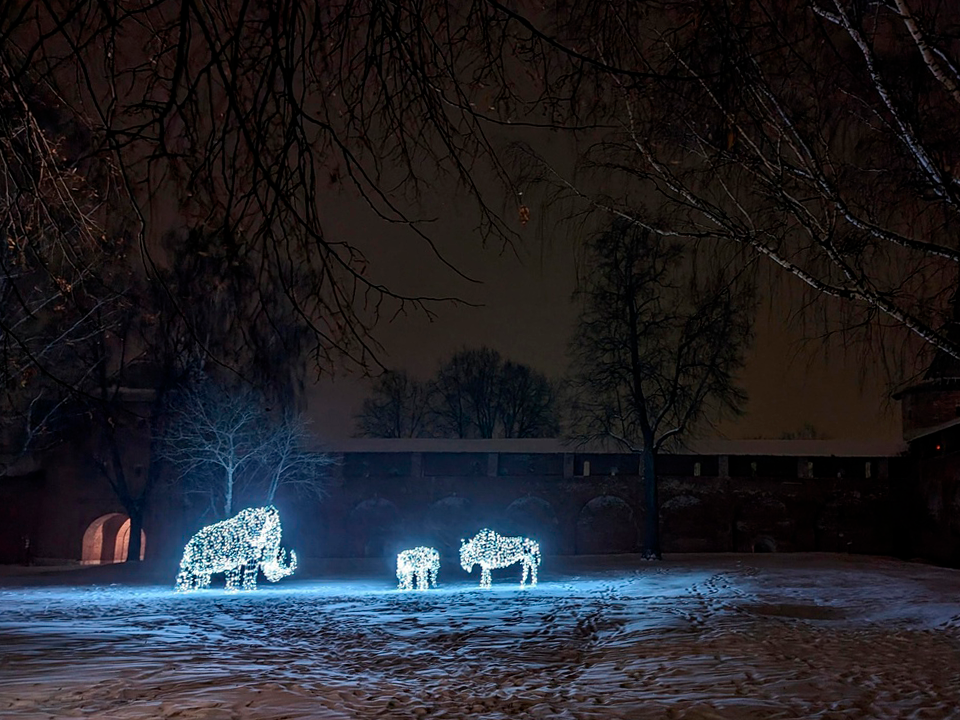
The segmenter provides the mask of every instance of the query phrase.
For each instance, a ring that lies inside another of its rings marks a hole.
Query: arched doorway
[[[503,525],[505,532],[511,535],[522,535],[537,540],[544,554],[559,554],[558,541],[558,522],[555,511],[550,503],[538,497],[528,496],[517,499],[508,506],[504,513]]]
[[[111,513],[100,517],[90,524],[84,534],[83,541],[81,562],[85,565],[108,564],[121,562],[125,561],[129,545],[130,525],[130,518],[120,513]],[[140,560],[144,559],[146,542],[145,533],[141,530],[141,537]]]

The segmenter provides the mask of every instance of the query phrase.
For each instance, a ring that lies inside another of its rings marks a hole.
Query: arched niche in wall
[[[394,546],[399,542],[400,514],[395,504],[383,498],[372,498],[359,503],[350,511],[347,527],[348,538],[347,547],[351,548],[353,555],[361,557],[385,557],[395,550]]]
[[[508,535],[520,535],[534,539],[540,544],[541,550],[544,554],[555,554],[559,552],[558,543],[558,519],[553,507],[549,502],[539,497],[527,496],[513,501],[504,512],[501,532]]]
[[[480,529],[471,502],[465,498],[456,496],[447,496],[431,504],[427,509],[424,516],[424,532],[428,537],[429,543],[439,551],[443,557],[451,557],[458,556],[461,540],[471,537]]]
[[[600,554],[631,553],[637,551],[637,525],[632,508],[621,498],[609,495],[602,495],[594,498],[585,504],[579,513],[576,530],[576,553],[581,554]]]
[[[733,527],[733,549],[737,552],[772,552],[782,545],[788,548],[795,533],[797,518],[788,509],[782,499],[769,492],[763,492],[741,496],[734,510]]]
[[[129,517],[121,513],[109,513],[98,518],[89,525],[84,533],[82,547],[81,563],[85,565],[112,564],[125,561],[129,547],[130,521]],[[145,558],[146,539],[145,534],[141,529],[141,539],[140,560]]]
[[[727,547],[725,542],[730,533],[729,523],[725,512],[720,512],[717,504],[704,502],[702,498],[691,494],[678,494],[662,502],[660,509],[661,535],[662,548],[666,552],[706,552]]]

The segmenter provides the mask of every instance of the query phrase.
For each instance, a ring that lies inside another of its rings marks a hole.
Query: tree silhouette
[[[583,306],[571,348],[575,372],[574,385],[576,395],[575,430],[578,440],[609,442],[638,455],[644,483],[645,512],[643,553],[647,557],[660,557],[657,456],[666,443],[680,441],[698,422],[711,420],[724,413],[739,413],[747,397],[735,380],[751,337],[752,292],[732,265],[703,261],[681,245],[622,221],[588,242],[586,273],[576,293]]]
[[[361,410],[356,419],[359,434],[368,437],[403,438],[426,437],[429,433],[429,394],[426,386],[403,371],[391,371],[383,374],[374,385],[371,397],[364,400]]]
[[[508,360],[502,365],[500,384],[500,408],[499,412],[503,435],[507,438],[554,437],[560,433],[560,424],[557,407],[558,388],[556,383],[551,382],[542,374],[525,365]]]
[[[482,127],[434,87],[427,69],[432,44],[409,9],[380,2],[337,2],[309,8],[296,3],[245,3],[166,0],[128,5],[81,0],[64,6],[24,0],[5,4],[0,12],[0,100],[21,110],[37,89],[56,99],[58,107],[91,138],[85,154],[111,170],[110,187],[118,189],[112,210],[134,219],[135,262],[153,279],[161,282],[170,258],[156,246],[170,212],[228,243],[222,256],[229,262],[239,256],[250,264],[265,313],[298,316],[305,325],[316,371],[325,373],[336,363],[364,367],[376,362],[377,345],[370,332],[382,315],[411,310],[432,314],[435,303],[449,298],[395,292],[373,278],[361,248],[349,232],[331,235],[321,211],[332,192],[353,195],[383,222],[405,227],[456,273],[424,229],[433,214],[417,206],[420,190],[448,177],[475,191],[481,165],[505,177]],[[480,235],[509,243],[514,234],[476,191]],[[69,174],[52,173],[70,203],[82,208],[85,194],[68,183]],[[455,8],[441,8],[435,30],[459,13]],[[189,316],[185,302],[174,302],[177,311]]]
[[[489,348],[483,348],[461,350],[442,363],[433,381],[432,392],[433,427],[439,436],[465,438],[469,437],[494,438],[500,423],[502,380],[502,359],[498,352]]]
[[[474,198],[481,237],[512,243],[535,214],[558,213],[558,199],[569,200],[576,216],[622,217],[666,238],[745,247],[776,272],[798,278],[815,297],[836,300],[823,305],[839,327],[875,340],[894,329],[957,358],[960,348],[944,329],[960,263],[956,234],[960,66],[955,40],[960,10],[955,3],[922,4],[901,0],[865,5],[847,0],[672,1],[564,3],[541,7],[508,5],[497,0],[338,0],[316,7],[299,4],[180,0],[117,5],[89,0],[60,4],[20,0],[0,11],[0,100],[31,128],[31,98],[50,97],[90,138],[88,158],[109,169],[112,214],[134,219],[132,250],[146,273],[159,279],[166,259],[156,248],[161,205],[222,238],[243,238],[244,251],[280,317],[301,316],[317,371],[339,362],[370,365],[378,349],[371,334],[379,317],[408,308],[430,313],[436,298],[396,292],[378,282],[350,232],[332,234],[323,216],[324,198],[343,189],[360,198],[377,217],[415,233],[431,252],[429,189],[458,183],[463,195]],[[32,146],[74,209],[104,200],[71,183],[71,175],[31,129]],[[33,327],[7,320],[8,348],[31,347]],[[552,161],[562,142],[581,160],[572,171]],[[50,375],[59,365],[51,356],[33,352]],[[17,271],[6,262],[7,288]]]
[[[434,377],[423,385],[403,372],[383,374],[374,387],[373,396],[365,400],[357,421],[359,433],[369,437],[521,438],[557,436],[560,426],[557,408],[557,386],[540,373],[526,365],[503,359],[497,351],[483,347],[458,351],[440,365]]]

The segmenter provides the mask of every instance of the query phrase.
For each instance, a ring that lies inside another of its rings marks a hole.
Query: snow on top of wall
[[[430,453],[517,453],[528,454],[551,453],[621,453],[625,451],[612,445],[583,445],[559,439],[475,439],[401,438],[352,438],[335,441],[316,449],[327,452],[346,453],[405,453],[409,452]],[[739,439],[702,439],[689,441],[685,450],[675,451],[681,454],[822,457],[889,457],[898,455],[906,450],[906,443],[872,440],[843,440],[801,439],[797,440]]]

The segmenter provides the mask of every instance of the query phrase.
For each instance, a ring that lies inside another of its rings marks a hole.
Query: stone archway
[[[348,527],[348,544],[354,556],[371,558],[378,557],[386,557],[393,549],[392,545],[397,541],[400,525],[400,513],[395,504],[383,498],[372,498],[358,503],[349,514]]]
[[[125,561],[129,545],[130,523],[129,517],[121,513],[109,513],[98,518],[89,525],[84,533],[82,547],[81,563],[85,565],[110,564]],[[141,541],[140,560],[144,559],[145,555],[146,539],[145,534],[141,529]]]
[[[584,505],[578,516],[576,530],[576,554],[601,554],[632,553],[637,551],[637,526],[632,508],[621,498],[609,495],[595,497]]]
[[[510,535],[521,535],[538,541],[544,554],[558,554],[560,550],[557,546],[559,523],[553,507],[549,502],[538,497],[528,496],[517,499],[506,508],[503,515],[503,532]]]

